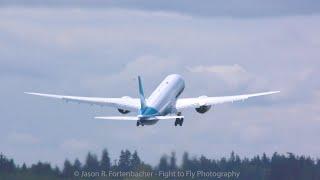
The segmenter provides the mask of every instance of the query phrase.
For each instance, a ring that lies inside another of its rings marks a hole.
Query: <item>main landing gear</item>
[[[185,118],[176,118],[175,123],[174,125],[177,126],[178,125],[182,126],[184,119]],[[178,112],[177,115],[180,116],[181,116],[181,112]]]
[[[139,121],[137,121],[136,126],[141,126],[139,125],[144,126],[144,124]]]

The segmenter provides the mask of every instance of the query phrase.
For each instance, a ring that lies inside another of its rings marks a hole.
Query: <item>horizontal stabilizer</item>
[[[166,120],[179,118],[181,118],[179,119],[184,118],[184,116],[157,116],[153,117],[154,119],[161,120]]]
[[[106,116],[104,117],[95,117],[95,119],[99,119],[112,120],[124,120],[131,121],[135,121],[139,120],[139,118],[135,116]]]
[[[184,116],[160,116],[144,117],[146,118],[135,116],[103,116],[105,117],[101,116],[103,117],[95,117],[95,119],[99,119],[112,120],[122,120],[126,121],[124,120],[133,121],[137,121],[141,119],[148,120],[166,120],[180,118],[184,118]]]

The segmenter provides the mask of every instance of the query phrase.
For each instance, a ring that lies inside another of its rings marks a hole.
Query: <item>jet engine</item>
[[[117,110],[122,114],[126,114],[130,112],[129,110],[119,109]]]
[[[118,111],[122,114],[127,114],[131,111],[124,109],[122,109],[118,108]],[[130,100],[132,98],[128,96],[124,96],[121,98]]]
[[[197,111],[197,112],[202,114],[205,113],[210,110],[211,106],[212,105],[203,105],[197,108],[194,109]]]

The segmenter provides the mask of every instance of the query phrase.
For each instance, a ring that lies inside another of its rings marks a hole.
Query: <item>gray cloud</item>
[[[316,0],[305,0],[307,1],[293,0],[253,0],[235,1],[237,0],[227,1],[220,1],[204,0],[200,2],[189,0],[163,0],[159,1],[139,0],[135,1],[129,0],[109,0],[105,1],[93,0],[68,0],[70,1],[59,0],[1,0],[0,5],[5,6],[16,6],[39,7],[79,7],[86,8],[90,7],[97,8],[119,8],[134,9],[152,11],[169,11],[202,16],[231,16],[238,17],[267,16],[281,16],[319,13],[320,9],[320,2]]]
[[[237,64],[233,64],[235,65],[229,65],[209,66],[200,66],[190,67],[186,68],[191,72],[196,73],[204,73],[207,75],[213,74],[213,75],[222,80],[226,83],[231,86],[237,86],[242,84],[246,84],[250,79],[251,77],[250,73],[245,70],[244,68]]]
[[[317,35],[320,30],[318,15],[259,18],[205,18],[177,13],[119,9],[2,8],[0,12],[0,80],[2,85],[0,89],[2,124],[0,128],[1,148],[4,153],[15,158],[20,162],[31,163],[41,159],[61,165],[65,157],[84,157],[88,150],[99,153],[104,147],[108,148],[112,156],[116,157],[121,149],[139,150],[147,162],[155,164],[161,154],[174,150],[180,155],[185,150],[198,155],[204,154],[210,157],[220,157],[234,150],[242,155],[250,155],[267,151],[292,152],[317,156],[319,149],[314,138],[319,136],[319,88],[318,77],[320,37]],[[137,87],[136,76],[141,73],[147,94],[169,73],[181,73],[187,82],[183,97],[207,95],[212,96],[238,94],[270,90],[282,90],[281,94],[264,98],[251,99],[245,102],[215,106],[214,110],[204,115],[197,114],[193,109],[185,112],[186,120],[183,128],[173,128],[173,122],[166,121],[152,127],[136,128],[134,123],[101,121],[92,119],[95,115],[117,115],[117,110],[74,104],[68,104],[23,94],[24,91],[106,97],[137,96]],[[14,132],[27,132],[34,137],[41,137],[41,141],[32,146],[17,144],[7,138]],[[242,75],[249,78],[240,79],[232,86],[228,85],[228,80]],[[202,67],[191,73],[187,67]],[[234,73],[225,75],[226,69]],[[296,143],[302,145],[297,148]]]
[[[30,145],[37,144],[41,141],[39,139],[31,134],[25,133],[21,133],[13,132],[9,134],[7,138],[8,142],[12,142],[15,143],[19,145]]]

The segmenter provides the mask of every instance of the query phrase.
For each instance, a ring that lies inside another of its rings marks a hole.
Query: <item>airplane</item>
[[[87,103],[93,105],[107,106],[117,108],[121,114],[127,114],[132,111],[138,112],[138,116],[105,116],[95,117],[95,119],[116,120],[136,121],[136,126],[152,125],[156,124],[160,120],[175,120],[174,126],[178,125],[182,126],[184,119],[181,112],[183,109],[190,108],[194,108],[199,113],[203,114],[210,110],[212,106],[223,103],[245,100],[249,98],[279,93],[281,91],[272,91],[259,93],[230,96],[211,97],[203,96],[192,98],[179,98],[185,87],[185,82],[181,75],[175,74],[171,74],[166,77],[152,93],[148,98],[145,98],[142,82],[140,76],[138,76],[139,98],[133,98],[126,96],[119,98],[111,98],[89,97],[71,96],[50,94],[46,94],[31,92],[24,92],[28,94],[59,99],[69,102]]]

